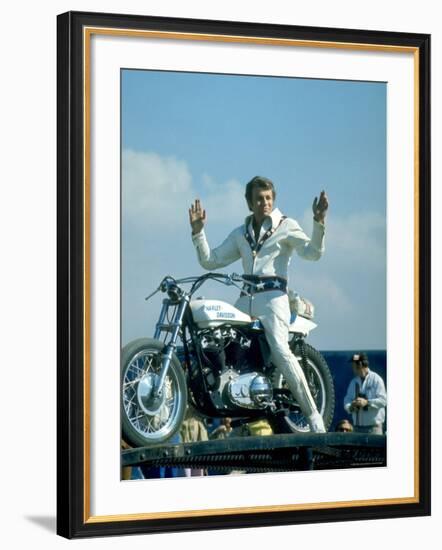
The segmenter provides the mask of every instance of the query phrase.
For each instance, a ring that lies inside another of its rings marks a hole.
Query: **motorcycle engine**
[[[238,330],[231,327],[221,327],[207,330],[200,337],[201,347],[203,354],[210,365],[205,368],[205,376],[208,386],[212,388],[210,392],[212,400],[217,408],[224,409],[234,407],[253,409],[265,408],[273,402],[273,387],[269,379],[261,373],[254,371],[252,365],[256,367],[258,356],[252,340]]]
[[[255,372],[247,373],[242,375],[229,369],[220,376],[220,394],[224,404],[227,401],[229,405],[251,409],[264,408],[271,404],[273,395],[272,384],[266,377],[259,373]]]

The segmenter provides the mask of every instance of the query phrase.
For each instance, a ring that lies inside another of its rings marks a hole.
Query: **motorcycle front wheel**
[[[324,426],[328,432],[333,420],[335,405],[335,395],[333,378],[327,363],[321,353],[309,345],[304,343],[305,351],[307,362],[307,369],[305,369],[303,364],[299,345],[291,345],[292,351],[298,360],[306,376],[311,394],[316,404],[318,411],[323,418]],[[310,427],[306,417],[299,411],[291,411],[286,415],[279,419],[275,427],[278,432],[289,433],[305,433],[310,432]],[[277,388],[288,387],[284,378],[276,368],[273,377],[273,385]]]
[[[154,339],[142,338],[126,344],[122,351],[121,366],[121,411],[122,437],[128,443],[136,447],[162,443],[171,438],[179,429],[184,418],[187,405],[187,387],[185,377],[179,359],[173,355],[163,388],[163,393],[160,400],[153,400],[151,393],[152,388],[161,368],[162,361],[163,343]]]

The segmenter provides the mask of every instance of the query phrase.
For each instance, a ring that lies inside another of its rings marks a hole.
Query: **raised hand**
[[[189,210],[189,221],[192,228],[192,233],[195,234],[199,233],[203,228],[206,221],[206,212],[202,207],[199,199],[196,199]]]
[[[315,220],[322,223],[324,222],[327,210],[329,205],[327,196],[323,189],[320,194],[319,199],[315,196],[313,203],[312,208]]]

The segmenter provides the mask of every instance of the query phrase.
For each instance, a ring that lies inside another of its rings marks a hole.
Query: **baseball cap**
[[[349,362],[353,362],[360,363],[364,366],[368,366],[369,363],[368,358],[366,353],[362,352],[358,352],[358,353],[353,354],[351,358],[350,357]]]

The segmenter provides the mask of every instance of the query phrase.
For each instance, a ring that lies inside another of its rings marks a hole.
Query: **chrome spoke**
[[[144,417],[145,415],[146,417],[145,413],[142,414],[135,417],[132,417],[131,420],[138,421],[139,419]]]
[[[153,417],[147,418],[146,417],[147,426],[147,428],[146,426],[148,432],[152,433],[153,429],[152,423],[153,419]]]
[[[126,382],[123,383],[123,387],[127,388],[128,387],[133,386],[139,382],[142,378],[143,377],[140,377],[132,381]]]
[[[144,370],[137,365],[135,364],[131,364],[128,369],[129,373],[131,371],[135,371],[134,375],[135,373],[136,375],[136,370],[141,376],[144,374]]]
[[[153,369],[152,365],[153,357],[146,357],[144,360],[143,367],[143,371],[147,373],[148,371]],[[147,367],[146,366],[147,361],[149,361],[149,363]]]
[[[136,401],[135,402],[136,395],[133,396],[133,397],[129,399],[125,397],[125,404],[129,405],[127,406],[134,405],[132,406],[137,406]]]

